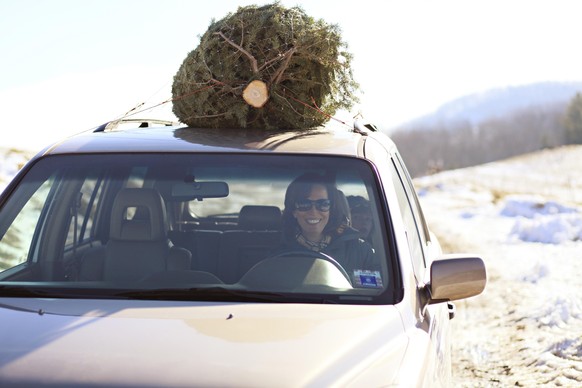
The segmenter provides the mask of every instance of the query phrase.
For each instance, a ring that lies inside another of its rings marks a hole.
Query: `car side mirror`
[[[432,304],[451,301],[468,298],[482,293],[486,286],[487,278],[485,264],[481,258],[473,256],[447,254],[441,256],[432,263],[430,270],[430,282],[427,286],[429,293],[429,297],[428,304]]]

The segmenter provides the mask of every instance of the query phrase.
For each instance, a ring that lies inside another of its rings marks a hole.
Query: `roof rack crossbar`
[[[119,126],[122,124],[136,124],[128,126],[134,128],[146,128],[156,126],[174,126],[179,124],[173,121],[156,119],[145,119],[133,118],[131,119],[123,119],[110,121],[103,124],[92,131],[96,133],[99,132],[107,132],[119,130],[124,130]]]

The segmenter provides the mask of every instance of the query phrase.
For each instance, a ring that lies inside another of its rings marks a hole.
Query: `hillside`
[[[402,125],[399,130],[415,129],[419,128],[428,129],[433,127],[452,126],[466,122],[474,126],[489,120],[501,118],[526,109],[549,106],[566,105],[577,92],[582,92],[582,82],[561,83],[557,82],[545,82],[526,85],[501,88],[494,89],[470,95],[464,96],[444,104],[433,113],[420,117]]]
[[[582,173],[578,166],[582,157],[582,146],[570,146],[537,152],[506,160],[469,168],[447,171],[415,180],[428,221],[447,252],[473,252],[483,256],[488,272],[488,284],[483,294],[457,304],[457,315],[454,319],[453,367],[456,386],[468,387],[545,386],[582,386],[582,304],[579,296],[582,261]]]
[[[548,82],[493,90],[460,98],[444,105],[433,114],[421,117],[393,130],[390,135],[399,148],[412,176],[416,177],[435,172],[478,165],[547,148],[558,147],[568,143],[564,119],[569,105],[575,95],[582,91],[582,82],[561,83]]]

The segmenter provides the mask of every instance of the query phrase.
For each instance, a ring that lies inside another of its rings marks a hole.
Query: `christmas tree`
[[[188,54],[175,76],[172,88],[173,100],[173,111],[180,121],[192,127],[212,128],[295,129],[313,128],[324,124],[339,109],[349,109],[357,99],[358,84],[354,81],[351,68],[352,55],[347,50],[347,44],[342,40],[339,27],[310,17],[299,7],[287,8],[276,3],[263,6],[246,6],[218,21],[213,21],[206,32],[201,36],[199,46]]]

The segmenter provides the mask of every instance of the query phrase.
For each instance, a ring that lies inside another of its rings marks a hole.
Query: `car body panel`
[[[2,297],[0,288],[0,321],[6,329],[0,331],[0,383],[18,384],[140,386],[449,386],[451,369],[449,306],[444,302],[479,294],[485,286],[486,276],[483,261],[473,256],[443,256],[439,242],[426,225],[422,212],[414,213],[414,225],[406,222],[408,208],[402,208],[403,194],[411,207],[418,201],[394,143],[385,135],[366,130],[361,126],[337,125],[333,128],[298,131],[261,131],[198,129],[179,127],[141,128],[121,131],[87,132],[54,144],[34,157],[9,185],[0,198],[0,215],[7,200],[36,161],[50,155],[121,154],[163,155],[178,154],[211,154],[214,158],[226,154],[283,154],[305,159],[309,156],[354,158],[374,172],[378,219],[383,224],[382,246],[396,274],[393,279],[394,304],[377,304],[354,298],[351,303],[330,304],[328,297],[309,303],[285,303],[261,300],[246,302],[215,302],[164,300],[130,300]],[[411,242],[415,234],[425,235],[421,251],[414,251]],[[409,191],[395,189],[395,175]],[[4,272],[8,278],[22,269],[14,267]],[[48,241],[42,249],[55,248],[58,242]],[[458,267],[447,259],[458,260]]]
[[[163,127],[159,128],[142,128],[104,133],[86,132],[53,145],[45,154],[102,153],[128,152],[128,141],[133,152],[283,152],[346,155],[357,155],[359,151],[358,143],[363,140],[361,136],[345,130],[339,131],[325,128],[299,131],[276,131],[213,129],[201,129],[178,127]]]
[[[328,305],[136,301],[33,299],[7,298],[2,300],[2,320],[4,328],[0,336],[3,345],[0,351],[0,380],[9,382],[67,384],[88,383],[136,386],[257,386],[310,386],[353,385],[365,371],[380,367],[376,374],[381,379],[367,382],[375,386],[396,379],[399,370],[386,365],[398,365],[408,342],[398,310],[389,306],[346,306]]]

